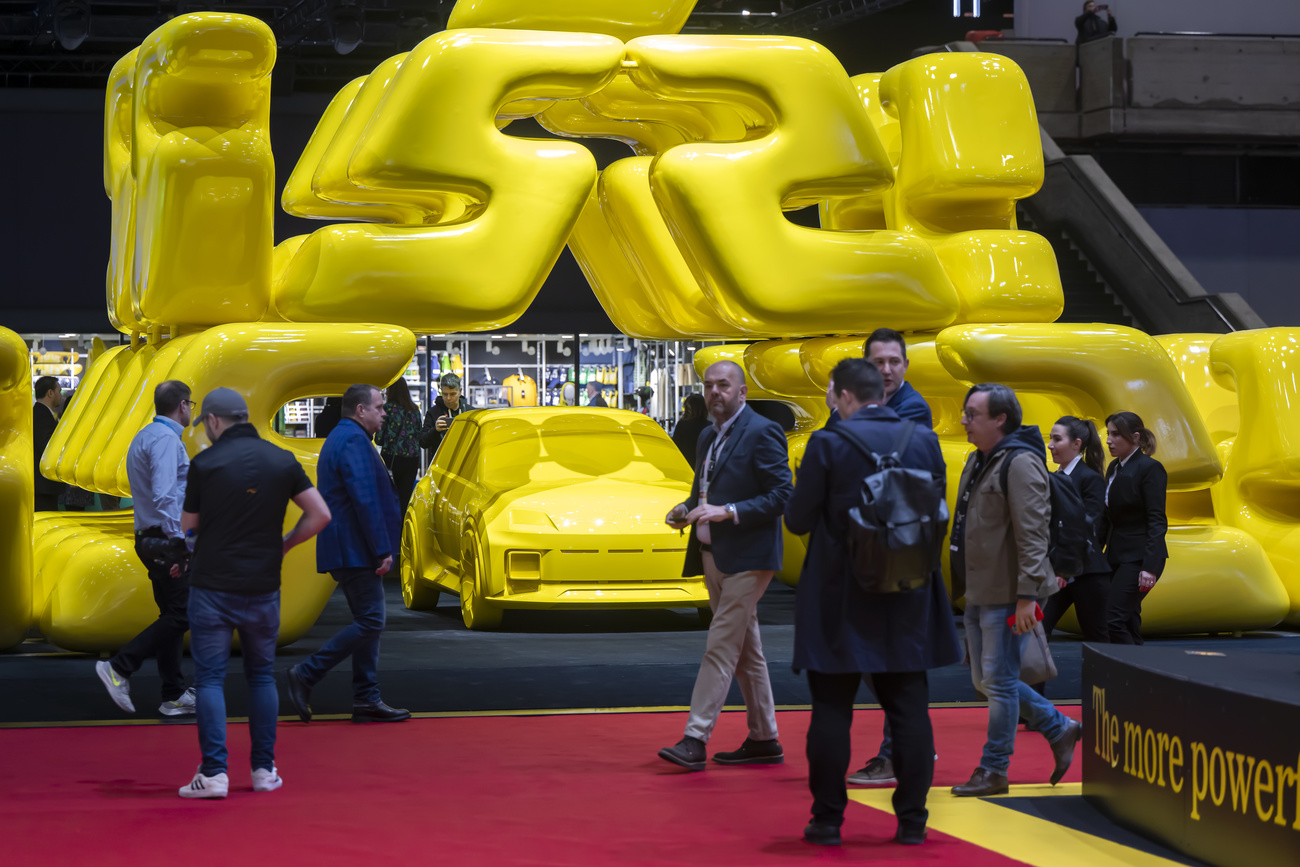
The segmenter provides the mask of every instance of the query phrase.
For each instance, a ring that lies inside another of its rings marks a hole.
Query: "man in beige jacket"
[[[1028,728],[1045,736],[1056,760],[1050,781],[1054,786],[1069,769],[1081,726],[1020,680],[1021,641],[1035,626],[1037,601],[1055,590],[1055,576],[1049,560],[1050,485],[1042,436],[1037,426],[1021,426],[1022,412],[1013,390],[998,384],[975,385],[967,395],[962,422],[975,449],[962,474],[952,535],[952,569],[955,597],[965,588],[965,631],[973,683],[989,700],[988,739],[979,765],[968,782],[951,789],[958,796],[983,796],[1008,792],[1007,770],[1014,747],[1018,717],[1026,720]],[[1001,467],[1010,460],[1005,490],[1001,489]]]

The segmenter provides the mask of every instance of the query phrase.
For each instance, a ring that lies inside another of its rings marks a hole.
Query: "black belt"
[[[700,543],[699,548],[701,552],[711,552],[712,548],[711,544],[707,543]]]

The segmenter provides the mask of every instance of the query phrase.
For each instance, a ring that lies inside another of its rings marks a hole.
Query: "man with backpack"
[[[1021,649],[1023,637],[1033,632],[1041,613],[1037,602],[1055,591],[1058,571],[1052,560],[1053,523],[1065,523],[1061,514],[1053,514],[1053,504],[1074,490],[1056,492],[1046,465],[1043,439],[1037,426],[1022,426],[1022,410],[1012,389],[1000,384],[978,384],[967,393],[962,423],[975,449],[962,474],[951,536],[953,597],[966,596],[965,622],[967,646],[973,684],[989,701],[988,737],[981,760],[968,782],[951,789],[958,796],[985,796],[1008,792],[1007,773],[1019,718],[1047,739],[1056,763],[1049,782],[1055,785],[1069,769],[1082,728],[1021,680]],[[1078,552],[1055,552],[1062,563]]]
[[[812,699],[812,716],[808,733],[809,784],[813,797],[812,820],[803,833],[809,842],[838,845],[847,799],[845,775],[849,767],[853,702],[864,674],[869,674],[894,735],[893,762],[898,784],[892,800],[898,821],[897,841],[917,845],[926,837],[926,797],[933,778],[934,752],[926,671],[959,661],[960,653],[949,602],[938,569],[946,520],[944,493],[945,466],[936,435],[927,427],[903,420],[887,406],[881,373],[864,359],[846,359],[834,367],[830,392],[842,421],[809,438],[794,493],[785,510],[786,526],[795,534],[812,533],[797,590],[794,669],[807,671]]]

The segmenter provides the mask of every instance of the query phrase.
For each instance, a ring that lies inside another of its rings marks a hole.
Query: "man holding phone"
[[[1099,5],[1093,0],[1087,0],[1083,7],[1083,13],[1074,20],[1077,33],[1076,44],[1079,45],[1103,38],[1117,31],[1117,23],[1111,12],[1108,4]],[[1098,12],[1105,12],[1107,20],[1103,22]]]
[[[426,414],[419,438],[419,446],[432,452],[436,451],[455,417],[465,411],[474,409],[462,394],[462,382],[457,374],[449,373],[442,376],[439,382],[440,394]]]
[[[951,789],[958,796],[986,796],[1008,792],[1007,774],[1019,717],[1047,739],[1056,762],[1050,781],[1054,786],[1069,769],[1082,728],[1020,679],[1021,641],[1041,616],[1038,601],[1056,590],[1056,578],[1048,556],[1051,509],[1050,486],[1042,435],[1036,426],[1021,425],[1023,414],[1013,390],[1003,385],[985,383],[970,388],[961,421],[974,448],[962,474],[951,534],[951,560],[954,598],[966,595],[965,632],[973,685],[989,700],[988,738],[979,764],[968,782]],[[1011,460],[1003,491],[1001,466]]]

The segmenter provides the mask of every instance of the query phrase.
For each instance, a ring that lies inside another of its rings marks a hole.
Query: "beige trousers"
[[[773,576],[773,571],[752,571],[723,575],[715,565],[711,552],[702,552],[704,571],[713,617],[708,634],[706,650],[692,695],[690,714],[685,734],[707,743],[726,698],[733,676],[738,682],[746,707],[749,736],[755,740],[769,740],[777,738],[777,726],[769,674],[761,643],[756,606]]]

